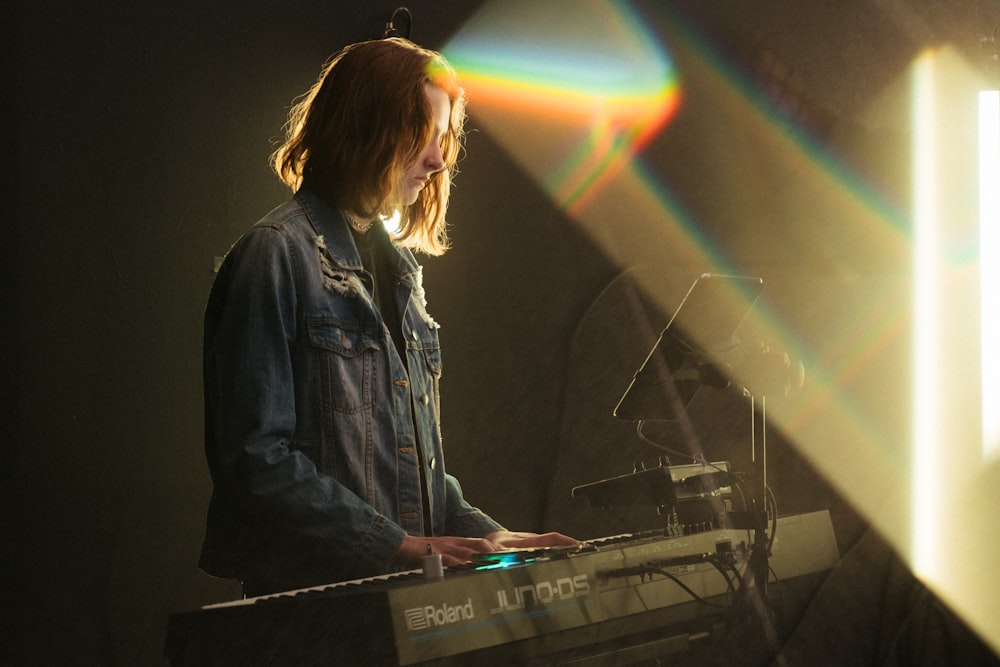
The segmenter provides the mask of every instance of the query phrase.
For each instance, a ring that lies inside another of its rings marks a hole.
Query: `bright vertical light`
[[[979,166],[980,290],[982,387],[982,413],[983,457],[988,458],[1000,451],[1000,91],[984,91],[979,93]]]
[[[912,475],[911,562],[917,576],[931,576],[935,569],[935,532],[926,527],[939,525],[937,514],[939,502],[935,476],[939,430],[938,402],[940,398],[939,352],[939,280],[936,163],[936,119],[934,111],[934,54],[926,52],[915,64],[913,80],[913,313],[913,360]]]

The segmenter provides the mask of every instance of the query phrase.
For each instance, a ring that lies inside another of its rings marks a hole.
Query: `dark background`
[[[4,318],[2,423],[7,455],[5,484],[3,664],[160,665],[167,615],[238,595],[238,586],[205,577],[196,567],[210,482],[202,455],[201,316],[213,276],[213,264],[244,229],[289,195],[266,166],[291,100],[311,84],[327,56],[346,43],[379,36],[396,2],[271,2],[85,3],[16,0],[4,43],[5,159],[1,302]],[[623,517],[597,514],[568,499],[571,486],[630,471],[636,460],[654,461],[660,452],[639,443],[630,424],[616,421],[610,412],[666,319],[659,308],[643,305],[618,266],[556,206],[487,131],[472,132],[450,210],[454,250],[424,261],[430,311],[440,323],[445,352],[444,423],[448,463],[473,501],[512,528],[599,536],[632,527]],[[703,39],[735,71],[896,206],[905,201],[906,127],[865,123],[859,115],[927,44],[951,42],[986,72],[995,52],[979,38],[995,33],[999,14],[993,0],[796,2],[674,0],[635,3],[663,39],[680,26]],[[805,229],[783,226],[809,206],[793,182],[770,182],[760,163],[717,138],[739,136],[740,128],[698,112],[698,79],[691,77],[680,114],[643,155],[740,271],[769,277],[769,303],[806,335],[822,336],[827,318],[849,310],[859,291],[906,274],[904,251],[858,245],[849,225],[812,210]],[[855,510],[776,433],[772,441],[771,482],[784,512],[831,508],[842,546],[849,545],[864,527]],[[691,418],[709,457],[746,465],[749,413],[738,394],[701,393]],[[414,41],[440,50],[482,2],[413,0]],[[702,266],[659,266],[664,301],[676,303]],[[874,378],[904,374],[906,340],[899,340],[869,373]]]

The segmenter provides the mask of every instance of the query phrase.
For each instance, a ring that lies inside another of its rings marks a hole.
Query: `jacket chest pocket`
[[[308,316],[306,320],[310,345],[316,364],[316,378],[324,406],[342,413],[355,413],[371,406],[375,401],[377,363],[379,344],[373,333],[362,328],[327,316]]]
[[[425,405],[432,405],[435,415],[440,415],[440,406],[439,383],[442,373],[441,351],[435,340],[433,344],[421,343],[422,347],[413,347],[408,350],[410,371],[411,386],[414,393],[414,400]]]

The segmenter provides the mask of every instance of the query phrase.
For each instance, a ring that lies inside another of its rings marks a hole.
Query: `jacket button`
[[[436,467],[436,457],[432,457],[430,461],[430,467],[433,471]]]
[[[417,341],[419,338],[419,336],[416,330],[411,330],[411,335],[413,339],[413,340]]]
[[[423,405],[427,405],[429,402],[429,398],[427,394],[424,394],[420,399]]]

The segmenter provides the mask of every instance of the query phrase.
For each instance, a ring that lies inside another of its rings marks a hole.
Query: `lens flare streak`
[[[538,175],[557,204],[572,214],[587,204],[668,123],[680,104],[680,90],[676,72],[667,52],[659,46],[626,3],[547,3],[521,4],[518,24],[512,24],[513,7],[506,3],[491,3],[444,50],[463,82],[474,108],[489,117],[530,119],[530,132],[564,137],[561,160]],[[571,15],[575,17],[577,30],[594,37],[585,46],[548,33],[536,39],[535,32]]]

